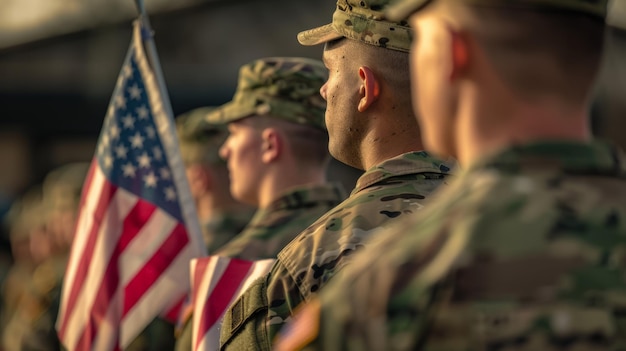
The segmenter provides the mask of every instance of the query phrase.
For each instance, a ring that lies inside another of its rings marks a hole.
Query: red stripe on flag
[[[97,333],[97,326],[102,324],[102,320],[105,318],[110,307],[110,303],[119,285],[119,274],[118,265],[119,257],[130,243],[136,236],[154,212],[156,208],[153,204],[145,201],[139,200],[124,220],[122,227],[122,234],[113,252],[97,293],[90,314],[91,318],[87,323],[77,345],[77,350],[90,350]]]
[[[181,310],[186,300],[186,296],[183,296],[176,304],[165,313],[162,316],[162,318],[171,323],[174,324],[176,323]]]
[[[198,349],[200,343],[206,333],[220,318],[230,304],[233,297],[240,286],[242,281],[246,277],[253,262],[249,261],[244,261],[232,260],[229,264],[212,291],[205,304],[203,309],[199,327],[199,336],[196,344],[194,350]]]
[[[94,254],[94,250],[103,218],[118,188],[107,181],[104,181],[97,204],[93,213],[93,223],[88,235],[87,241],[77,266],[76,274],[71,286],[71,290],[68,297],[64,317],[59,329],[59,336],[65,335],[68,319],[72,316],[79,293],[83,286],[90,266],[89,262]],[[84,193],[90,192],[90,189],[86,189]],[[91,215],[88,213],[84,213],[85,216]],[[91,184],[92,177],[89,181]]]
[[[170,264],[174,262],[176,257],[183,249],[189,241],[185,228],[182,224],[178,223],[167,238],[155,253],[128,283],[125,289],[124,306],[122,316],[124,318],[140,299],[152,286],[162,273],[166,271]]]

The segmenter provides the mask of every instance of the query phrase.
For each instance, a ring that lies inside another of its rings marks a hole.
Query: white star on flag
[[[132,99],[137,100],[138,100],[141,98],[141,94],[142,90],[139,88],[137,84],[133,84],[128,90],[129,93]]]
[[[144,139],[138,131],[135,135],[130,138],[131,144],[133,148],[143,148],[143,145]]]
[[[140,157],[139,155],[138,162],[139,166],[143,168],[150,168],[150,162],[151,162],[150,158],[147,153],[148,152],[144,152]]]
[[[144,119],[148,117],[149,111],[144,105],[143,105],[136,109],[137,116],[138,114],[139,119]]]

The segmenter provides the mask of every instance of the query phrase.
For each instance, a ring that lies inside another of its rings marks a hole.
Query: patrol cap
[[[606,18],[608,0],[454,0],[475,4],[491,6],[497,6],[513,8],[524,8],[528,9],[537,8],[551,10],[573,11],[583,13],[602,18]],[[428,4],[439,0],[397,0],[386,10],[385,16],[391,20],[395,20],[406,19],[412,14],[422,9]]]
[[[199,107],[177,116],[176,121],[177,131],[180,144],[180,149],[183,161],[187,165],[196,163],[213,164],[219,164],[224,162],[219,156],[219,149],[226,139],[228,135],[227,127],[225,123],[208,121],[206,117],[216,107]]]
[[[324,119],[326,103],[321,96],[319,90],[328,78],[328,71],[320,61],[306,58],[288,57],[274,57],[256,60],[245,65],[240,68],[237,90],[232,100],[207,114],[206,118],[209,123],[228,123],[255,115],[275,117],[299,124],[307,125],[325,130]]]
[[[332,23],[316,28],[298,33],[298,41],[303,45],[309,46],[327,42],[344,37],[372,45],[404,52],[409,52],[412,36],[411,29],[405,21],[391,21],[385,18],[384,12],[392,0],[338,0],[336,9],[333,15]]]
[[[90,164],[85,162],[77,162],[67,164],[54,169],[47,174],[43,182],[43,200],[48,210],[76,210],[79,204],[82,191],[82,187],[88,172]]]

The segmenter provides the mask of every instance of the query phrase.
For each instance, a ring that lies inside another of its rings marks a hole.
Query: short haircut
[[[604,43],[605,25],[601,19],[588,15],[570,11],[554,11],[515,8],[503,6],[491,6],[463,3],[456,1],[443,1],[442,4],[449,4],[462,11],[454,13],[454,19],[470,31],[485,51],[488,58],[505,82],[525,97],[531,99],[548,95],[568,102],[579,103],[588,99],[600,67]]]

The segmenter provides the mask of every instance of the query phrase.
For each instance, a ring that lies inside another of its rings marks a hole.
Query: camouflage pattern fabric
[[[239,235],[216,252],[217,255],[249,260],[258,260],[272,258],[276,258],[279,251],[292,241],[297,235],[328,211],[337,205],[345,198],[344,191],[339,184],[325,184],[327,185],[304,186],[296,189],[280,197],[274,201],[266,208],[258,210],[251,221]]]
[[[391,0],[339,0],[331,22],[333,23],[298,33],[298,41],[303,45],[316,45],[344,37],[359,41],[367,44],[408,53],[412,39],[412,32],[406,21],[390,21],[384,18],[384,10]]]
[[[604,19],[607,13],[608,0],[461,0],[464,2],[486,6],[503,6],[515,8],[544,8],[565,11],[573,11],[585,13],[594,16],[600,17]],[[393,5],[385,10],[385,17],[391,20],[397,21],[405,19],[413,13],[423,9],[427,4],[443,0],[396,0]]]
[[[325,213],[341,202],[345,197],[345,192],[339,184],[325,184],[327,185],[304,186],[293,190],[278,198],[266,208],[257,210],[251,221],[239,235],[216,252],[215,255],[231,257],[249,260],[258,260],[276,257],[279,251],[283,248],[298,234]],[[188,318],[176,342],[176,351],[192,350],[192,335],[191,314]]]
[[[61,288],[68,257],[65,255],[55,255],[50,257],[36,267],[31,280],[31,284],[28,296],[20,301],[18,309],[26,312],[29,326],[22,340],[20,350],[23,351],[56,351],[62,349],[55,327],[56,320],[60,304],[60,300]]]
[[[217,108],[208,114],[206,120],[212,123],[228,123],[251,116],[269,116],[289,121],[295,123],[307,125],[321,129],[325,129],[324,119],[326,103],[318,92],[328,78],[328,73],[321,61],[305,58],[274,57],[256,60],[245,65],[240,68],[237,90],[231,102]]]
[[[354,264],[320,294],[321,310],[319,337],[306,349],[327,350],[432,350],[464,351],[485,350],[623,350],[626,346],[626,282],[624,254],[626,243],[626,160],[621,152],[604,143],[544,142],[514,148],[478,163],[457,179],[411,223],[394,232],[387,232],[380,243],[363,251]],[[290,330],[295,331],[304,326],[295,325]]]
[[[404,220],[422,208],[425,199],[438,187],[444,183],[453,165],[433,158],[424,152],[411,152],[389,159],[365,172],[359,179],[350,197],[315,222],[279,253],[278,260],[267,277],[256,282],[226,313],[222,327],[221,336],[222,349],[229,350],[252,349],[269,349],[269,342],[291,314],[297,305],[308,300],[331,279],[333,275],[350,261],[353,254],[363,246],[366,239],[382,229]],[[239,302],[247,308],[242,316],[235,307]]]
[[[207,221],[202,224],[203,240],[207,246],[207,252],[211,254],[219,249],[234,238],[237,234],[241,233],[250,221],[254,214],[254,210],[246,210],[241,212],[223,213],[217,214],[213,216]]]

